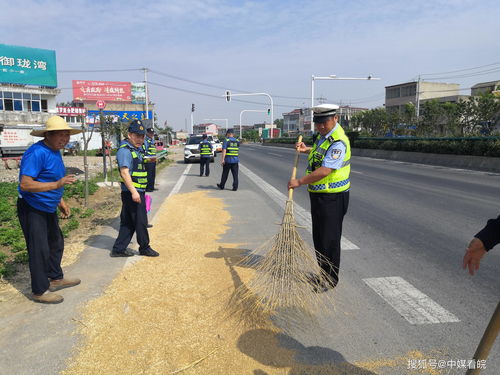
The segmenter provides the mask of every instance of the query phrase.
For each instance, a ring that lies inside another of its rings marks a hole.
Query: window
[[[416,94],[416,85],[412,85],[410,86],[405,86],[401,88],[401,96],[404,97],[411,96],[415,96]]]
[[[14,100],[14,110],[17,111],[22,111],[23,109],[23,105],[22,100]]]
[[[20,93],[13,93],[14,100],[15,99],[22,99],[22,94]]]
[[[389,99],[396,98],[400,97],[400,89],[398,86],[397,88],[393,88],[387,89],[386,94],[386,98]]]
[[[8,98],[11,99],[12,97],[12,93],[10,92],[4,92],[4,98]]]
[[[47,100],[46,99],[42,99],[41,102],[42,111],[44,112],[48,112]]]
[[[5,109],[3,107],[3,99],[2,101],[0,97],[0,110],[1,110]]]
[[[11,99],[4,99],[4,110],[7,111],[13,111],[13,100]]]
[[[37,101],[35,100],[31,102],[31,108],[32,106],[31,110],[34,112],[40,112],[40,101]]]

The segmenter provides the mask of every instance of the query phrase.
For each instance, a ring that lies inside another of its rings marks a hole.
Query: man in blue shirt
[[[237,192],[238,186],[239,146],[239,141],[235,138],[232,130],[228,130],[226,134],[226,138],[223,143],[222,150],[222,157],[221,164],[223,168],[222,176],[221,177],[221,182],[216,186],[220,189],[223,190],[229,174],[229,171],[231,171],[233,178],[233,186],[232,190]]]
[[[19,220],[26,242],[28,253],[33,301],[43,303],[59,303],[63,301],[63,297],[53,292],[61,289],[78,285],[81,280],[74,278],[65,278],[61,266],[61,262],[64,250],[64,239],[58,223],[57,208],[61,209],[61,218],[68,218],[71,213],[70,209],[63,199],[64,186],[75,181],[75,175],[65,175],[65,169],[60,152],[69,141],[71,135],[80,133],[80,130],[69,127],[65,120],[58,116],[53,116],[48,119],[45,129],[31,131],[31,135],[44,138],[40,141],[30,146],[23,156],[20,166],[17,209]]]
[[[150,247],[150,242],[147,227],[147,214],[145,202],[145,192],[148,182],[147,173],[144,165],[142,149],[146,132],[143,123],[137,119],[131,122],[128,131],[128,139],[122,142],[116,155],[121,178],[121,192],[122,208],[120,216],[120,225],[118,237],[115,242],[110,255],[113,257],[125,257],[134,256],[133,252],[127,249],[134,233],[136,233],[137,242],[139,243],[139,254],[145,256],[158,256],[159,254]]]

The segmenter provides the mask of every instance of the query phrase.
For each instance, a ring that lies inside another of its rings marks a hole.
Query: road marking
[[[171,196],[179,192],[181,187],[185,180],[192,166],[192,164],[189,164],[185,169],[183,173],[172,190],[167,197],[167,199]]]
[[[351,170],[350,173],[359,174],[364,174],[364,173],[359,171],[355,171]]]
[[[460,320],[454,315],[435,302],[433,300],[400,277],[382,277],[380,278],[368,278],[362,280],[367,284],[411,324],[429,324],[438,323],[459,322]]]
[[[278,156],[279,157],[283,157],[283,155],[275,153],[269,152],[268,155]]]
[[[274,187],[258,176],[246,167],[240,163],[239,165],[239,169],[261,188],[265,193],[279,205],[283,205],[289,197],[279,191]],[[294,201],[294,211],[297,224],[306,228],[310,233],[312,230],[312,222],[310,212],[306,210],[296,203]],[[342,236],[341,243],[341,250],[355,250],[360,248]]]

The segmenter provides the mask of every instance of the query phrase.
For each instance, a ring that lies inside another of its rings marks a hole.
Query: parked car
[[[70,141],[64,148],[64,155],[69,155],[76,156],[79,151],[80,151],[80,145],[78,141]]]
[[[202,136],[191,136],[187,141],[186,145],[184,149],[184,163],[188,163],[192,161],[199,161],[200,159],[200,153],[198,148],[200,143],[202,140]],[[213,149],[212,153],[211,162],[214,162],[215,152]]]
[[[214,147],[214,151],[217,153],[223,152],[222,151],[222,144],[217,138],[213,138],[213,140],[211,141]]]

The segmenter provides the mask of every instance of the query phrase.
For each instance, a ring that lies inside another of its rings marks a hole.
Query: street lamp
[[[239,121],[240,131],[240,138],[242,138],[242,114],[245,112],[259,112],[264,113],[268,111],[264,110],[252,110],[246,109],[248,110],[242,110],[240,113]]]
[[[273,112],[274,106],[272,97],[267,93],[252,93],[238,94],[230,93],[230,97],[241,96],[251,96],[262,95],[267,96],[270,100],[271,109],[270,107],[271,123],[271,137],[272,139],[273,127],[273,119],[274,121]],[[227,98],[227,92],[222,96]]]
[[[375,78],[370,75],[366,77],[360,77],[362,78],[354,77],[338,77],[335,75],[331,75],[327,76],[319,77],[312,75],[311,78],[311,131],[313,131],[313,116],[312,109],[314,106],[314,81],[317,80],[380,80],[380,78]]]

